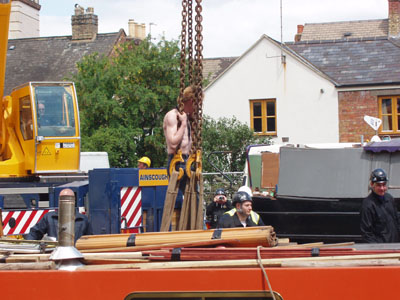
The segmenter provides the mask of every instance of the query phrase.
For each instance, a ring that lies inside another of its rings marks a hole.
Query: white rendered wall
[[[39,10],[19,1],[13,1],[11,8],[10,20],[9,33],[9,39],[21,38],[38,37],[40,36],[39,23]]]
[[[290,55],[286,54],[286,65],[281,63],[281,49],[266,38],[263,38],[244,55],[221,77],[205,90],[204,107],[204,114],[216,119],[223,117],[235,117],[240,121],[246,123],[250,126],[250,99],[276,99],[277,119],[277,136],[273,138],[274,143],[282,143],[282,137],[289,137],[289,143],[299,144],[312,143],[330,143],[339,141],[338,118],[338,108],[337,91],[332,83]]]

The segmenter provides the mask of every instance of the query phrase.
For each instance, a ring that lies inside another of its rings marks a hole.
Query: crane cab
[[[13,90],[10,96],[6,96],[3,100],[4,117],[1,128],[2,134],[2,140],[0,168],[0,177],[21,177],[38,174],[70,173],[79,172],[80,148],[80,130],[77,98],[74,84],[70,82],[30,82]]]

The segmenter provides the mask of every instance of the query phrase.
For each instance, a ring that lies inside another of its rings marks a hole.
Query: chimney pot
[[[86,9],[86,13],[89,14],[94,14],[94,8],[93,7],[89,7]]]
[[[297,25],[297,32],[298,34],[302,34],[302,33],[304,29],[304,25]]]

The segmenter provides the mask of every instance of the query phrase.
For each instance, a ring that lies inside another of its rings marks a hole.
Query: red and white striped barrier
[[[141,187],[122,187],[120,192],[121,204],[121,232],[128,233],[139,233],[142,225],[142,202]]]
[[[34,226],[44,215],[50,211],[55,211],[48,209],[35,209],[33,210],[22,210],[4,211],[2,212],[3,228],[4,235],[16,235],[25,234],[29,232],[30,228]]]

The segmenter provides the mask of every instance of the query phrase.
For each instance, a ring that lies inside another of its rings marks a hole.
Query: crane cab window
[[[29,95],[24,97],[20,98],[19,104],[20,118],[20,127],[21,133],[24,139],[25,140],[29,140],[33,138],[33,132],[32,113],[32,109]]]
[[[72,90],[70,86],[35,86],[34,90],[36,110],[37,130],[39,136],[74,136],[76,135],[74,106]]]

